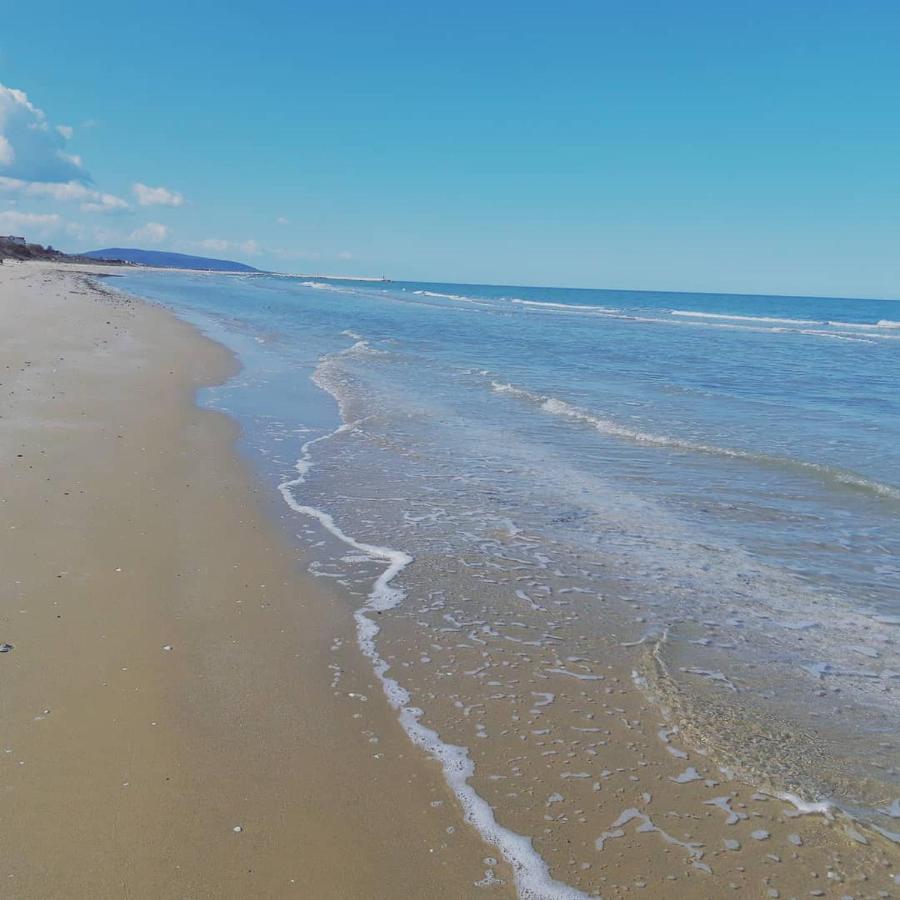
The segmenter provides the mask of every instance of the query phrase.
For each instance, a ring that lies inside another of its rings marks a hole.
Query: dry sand
[[[13,898],[92,897],[272,897],[369,898],[473,896],[492,850],[461,822],[437,767],[410,746],[354,648],[351,608],[297,573],[296,552],[263,514],[264,503],[234,449],[236,426],[224,416],[196,408],[194,390],[223,379],[237,367],[228,353],[161,309],[96,290],[78,268],[25,262],[0,266],[0,442],[5,474],[0,492],[0,639],[15,646],[0,658],[0,896]],[[344,669],[339,697],[330,685],[336,663]],[[490,896],[511,896],[507,888],[494,887]]]

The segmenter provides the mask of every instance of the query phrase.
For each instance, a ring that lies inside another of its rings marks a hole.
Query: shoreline
[[[0,302],[7,369],[2,448],[16,469],[2,495],[0,562],[7,591],[0,638],[14,645],[3,663],[5,821],[0,830],[11,894],[18,897],[107,896],[315,896],[324,897],[465,896],[482,876],[491,849],[460,821],[437,767],[415,751],[384,704],[362,700],[379,689],[353,642],[353,609],[297,571],[300,553],[263,513],[260,489],[233,447],[238,427],[224,415],[196,407],[193,394],[237,371],[230,353],[163,309],[99,290],[83,277],[94,269],[25,263],[0,270]],[[340,667],[342,692],[333,690],[334,665]]]
[[[514,896],[515,872],[499,858],[504,835],[522,840],[545,871],[529,882],[539,898],[673,880],[684,897],[707,897],[734,878],[735,889],[808,893],[810,869],[828,895],[842,896],[860,875],[890,863],[878,844],[864,848],[844,823],[789,811],[790,797],[761,797],[680,737],[678,724],[638,693],[618,688],[590,701],[606,721],[608,740],[591,740],[578,697],[565,687],[570,678],[627,683],[633,652],[609,647],[605,675],[573,672],[547,657],[542,678],[552,672],[553,708],[535,702],[534,721],[585,732],[586,752],[637,784],[613,792],[612,783],[582,797],[580,774],[565,773],[567,799],[538,800],[558,774],[535,765],[532,789],[518,797],[487,774],[527,746],[512,741],[520,726],[493,712],[487,720],[499,745],[474,745],[446,715],[407,716],[425,685],[390,671],[418,644],[404,607],[374,625],[366,613],[385,611],[347,591],[327,590],[299,569],[320,552],[295,542],[269,515],[270,491],[236,450],[237,422],[195,404],[196,389],[219,383],[237,370],[234,354],[164,308],[88,284],[91,268],[22,265],[32,322],[14,323],[21,340],[40,333],[46,350],[65,338],[83,355],[68,364],[64,389],[77,392],[77,404],[50,418],[31,403],[18,428],[51,442],[48,421],[68,423],[87,412],[102,434],[66,442],[67,465],[94,468],[94,479],[82,478],[112,506],[94,502],[80,524],[106,520],[97,548],[157,557],[132,598],[132,566],[123,566],[91,602],[100,642],[83,621],[70,642],[53,645],[59,667],[70,675],[84,645],[103,660],[110,685],[147,714],[154,728],[124,709],[137,734],[170,737],[172,746],[138,749],[136,771],[176,768],[194,820],[153,841],[135,835],[104,861],[106,878],[126,862],[141,871],[128,890],[160,896],[273,896],[460,897],[473,895]],[[375,584],[386,591],[409,589],[387,584],[400,568],[354,530],[343,532],[331,536],[388,567]],[[489,845],[467,824],[461,786],[484,805],[501,837]],[[67,506],[33,478],[12,498],[18,516],[39,498],[59,515]],[[463,644],[447,644],[458,660],[430,695],[465,696]],[[73,784],[55,785],[56,801],[73,815],[93,768],[76,768]],[[16,896],[57,896],[50,889],[66,883],[59,866],[53,875],[27,867],[30,885]],[[172,828],[174,806],[159,812],[148,795],[121,816]],[[19,856],[55,853],[63,835],[39,845],[37,814],[22,835]],[[115,590],[128,574],[127,610],[159,643],[148,647],[135,635]],[[462,757],[451,759],[460,784],[440,769],[441,754],[410,733],[416,729]],[[32,563],[56,589],[72,584],[72,568]],[[594,852],[594,870],[575,871],[576,842]],[[118,727],[101,720],[99,732],[82,744],[114,742]],[[736,852],[734,836],[755,826],[766,834]],[[47,806],[46,785],[30,783],[19,794]],[[5,295],[13,269],[0,275],[0,314],[11,320]],[[65,544],[65,519],[52,527],[46,547]],[[438,631],[411,656],[440,654]],[[190,866],[174,847],[185,842],[204,858]],[[689,760],[680,743],[710,776],[686,778]],[[23,719],[23,707],[3,698],[5,720]],[[55,701],[50,713],[30,720],[43,729],[66,704]],[[787,845],[792,861],[773,869],[774,849]],[[55,373],[44,372],[41,397],[61,384]],[[91,370],[96,354],[84,344],[99,348],[108,379]],[[281,490],[289,506],[318,519],[290,495],[290,481]],[[312,464],[306,445],[296,468],[301,481]],[[141,775],[121,779],[131,802]],[[184,883],[160,880],[174,862]],[[117,494],[137,483],[142,496],[131,500]],[[119,896],[109,880],[92,894]],[[393,703],[387,685],[413,696]],[[18,661],[25,640],[0,661]],[[44,467],[57,480],[62,456]],[[522,856],[506,852],[521,873]],[[11,564],[22,556],[3,546]],[[64,731],[57,754],[69,751]],[[241,788],[240,809],[228,807]],[[105,694],[94,685],[82,697]],[[357,473],[342,475],[349,490]],[[158,596],[161,582],[174,597]],[[494,615],[487,597],[483,617]],[[865,890],[885,885],[879,876]],[[110,765],[123,755],[109,750]]]
[[[587,654],[566,658],[575,663],[574,670],[551,667],[562,665],[555,650],[551,650],[541,679],[550,673],[578,680],[633,684],[634,691],[604,687],[603,694],[617,693],[616,705],[605,702],[601,696],[593,696],[593,710],[600,706],[605,715],[621,716],[619,732],[585,725],[594,725],[595,711],[587,714],[577,706],[557,719],[554,715],[554,723],[580,732],[616,735],[612,740],[602,740],[588,744],[586,764],[591,766],[600,746],[607,766],[600,778],[607,778],[617,773],[634,772],[628,779],[636,783],[648,779],[653,785],[652,791],[636,791],[635,805],[621,812],[621,801],[600,792],[587,802],[584,796],[570,805],[583,807],[574,810],[579,822],[589,827],[574,828],[583,847],[594,843],[598,852],[612,839],[631,838],[629,846],[617,854],[615,864],[601,863],[597,868],[610,870],[598,883],[620,881],[613,889],[623,889],[630,878],[640,888],[653,881],[677,880],[670,862],[655,854],[648,860],[638,838],[643,833],[659,833],[665,843],[679,846],[685,851],[687,865],[695,871],[679,884],[680,896],[703,898],[713,895],[710,891],[753,891],[753,879],[761,879],[763,894],[771,897],[809,893],[815,896],[848,896],[845,892],[854,882],[869,883],[858,897],[891,896],[885,892],[871,893],[875,883],[890,887],[900,882],[889,867],[896,864],[896,837],[859,818],[832,802],[807,800],[786,787],[779,788],[725,757],[720,748],[710,741],[713,732],[698,733],[681,709],[675,709],[669,700],[648,687],[643,661],[637,659],[645,644],[653,646],[644,639],[614,643],[603,647],[613,665],[598,666],[613,673],[597,674],[588,661],[588,655],[596,655],[597,647],[591,648],[580,634],[582,646],[560,645]],[[522,896],[532,896],[525,885],[536,886],[535,897],[584,896],[597,889],[598,881],[583,873],[591,868],[590,863],[577,873],[565,867],[574,865],[575,846],[560,847],[556,836],[549,845],[544,834],[553,834],[550,828],[540,828],[534,809],[517,799],[511,802],[507,799],[518,795],[498,793],[490,781],[507,777],[483,772],[487,761],[487,772],[494,772],[506,761],[527,759],[524,755],[512,756],[516,751],[513,744],[507,746],[507,753],[488,752],[476,765],[470,754],[478,744],[455,739],[459,721],[447,737],[442,726],[419,724],[435,722],[434,708],[422,713],[416,700],[423,693],[433,705],[440,692],[449,693],[450,698],[464,697],[466,690],[460,675],[472,676],[492,667],[483,663],[488,654],[480,651],[473,654],[469,668],[458,658],[453,660],[453,675],[445,669],[441,674],[442,683],[431,682],[430,691],[420,681],[413,690],[406,681],[399,685],[391,675],[380,674],[396,670],[396,660],[406,659],[405,666],[417,657],[434,657],[440,648],[436,642],[438,633],[458,632],[464,618],[467,626],[484,626],[485,634],[497,636],[486,623],[503,616],[500,606],[492,607],[491,601],[471,603],[485,586],[456,583],[454,592],[470,603],[447,614],[452,605],[439,602],[429,609],[442,611],[431,624],[431,636],[416,636],[401,620],[414,617],[417,626],[423,626],[429,607],[423,607],[411,613],[397,608],[396,617],[382,621],[371,636],[365,629],[372,606],[365,606],[359,610],[362,650],[370,658],[385,683],[385,692],[402,717],[408,712],[407,728],[413,741],[439,759],[449,751],[457,765],[448,772],[448,781],[453,785],[453,773],[466,772],[460,782],[489,813],[489,818],[477,824],[470,815],[466,818],[523,870],[522,857],[506,845],[504,837],[523,838],[529,842],[528,855],[536,858],[539,868],[521,881]],[[286,496],[287,501],[295,510],[314,517],[340,541],[381,561],[386,571],[376,581],[372,598],[396,577],[403,587],[387,589],[400,591],[406,599],[426,593],[427,577],[411,586],[403,571],[413,560],[405,549],[389,549],[364,543],[371,538],[344,532],[327,511],[299,505]],[[344,415],[343,424],[332,432],[305,444],[297,468],[301,478],[281,485],[282,493],[289,492],[291,485],[304,482],[313,464],[309,452],[312,445],[336,437],[345,437],[366,420],[364,402],[359,398],[348,404],[346,397],[316,380],[333,397]],[[554,710],[543,707],[557,703],[567,693],[563,687],[562,692],[531,692],[532,696],[547,697],[546,701],[537,702],[530,712],[535,718],[528,725],[548,725]],[[668,807],[665,817],[691,821],[691,829],[677,838],[678,831],[667,831],[650,809],[651,800],[658,795]],[[491,733],[503,735],[518,731],[519,715],[507,721],[488,715],[486,721],[493,719]],[[597,808],[591,821],[584,817],[585,809],[592,805],[598,807],[611,825],[597,837]],[[544,772],[531,779],[535,786],[527,793],[550,790],[552,776]],[[363,493],[361,485],[353,483],[348,473],[340,480],[340,490],[352,493]],[[748,736],[755,742],[761,742],[766,732],[748,721]],[[469,705],[456,701],[466,718],[484,697],[471,697]],[[699,785],[688,789],[694,793],[704,789],[711,793],[686,798],[676,786],[694,784]],[[768,852],[787,845],[792,863],[775,868],[783,859],[779,853]],[[629,628],[627,623],[612,618],[607,624],[614,634]],[[380,632],[392,651],[376,650],[374,638]],[[588,773],[563,772],[561,778],[588,779]],[[544,806],[567,801],[561,794],[553,793]],[[447,709],[438,719],[445,724],[452,722],[453,714]],[[545,816],[541,817],[549,823],[559,819],[569,824],[568,816]],[[544,727],[530,731],[531,735],[548,735],[553,729]],[[622,827],[634,821],[640,823],[631,836]],[[639,736],[652,738],[637,752]],[[725,817],[716,821],[710,807],[720,810]],[[454,657],[468,644],[456,643],[453,647]],[[735,706],[728,714],[733,721],[741,717]],[[580,691],[581,700],[569,695],[579,705],[590,695]],[[413,569],[430,563],[417,557]],[[690,762],[702,767],[708,774],[701,776]],[[417,728],[426,731],[431,740],[418,736]],[[522,620],[528,616],[518,608],[514,614]],[[592,791],[601,791],[601,782],[594,782]],[[465,809],[467,798],[458,792],[459,798]],[[490,699],[496,700],[506,695],[495,692]],[[823,870],[828,878],[825,882],[818,881]],[[512,684],[520,687],[522,673]],[[636,751],[640,758],[637,767],[633,764]],[[386,664],[385,657],[395,661],[389,668]],[[540,651],[529,650],[529,655],[540,656]],[[406,557],[398,567],[396,556]],[[385,609],[398,607],[398,603],[391,602]],[[736,836],[742,837],[748,842],[743,846]],[[492,681],[489,685],[499,687],[502,682]],[[706,879],[717,875],[711,886]],[[492,834],[498,824],[501,835]],[[535,609],[542,609],[526,596]],[[333,357],[338,357],[346,351],[336,351]],[[531,627],[536,630],[542,627],[534,622]],[[736,881],[725,881],[730,873]],[[399,694],[403,699],[391,699]],[[608,815],[607,807],[615,811]]]

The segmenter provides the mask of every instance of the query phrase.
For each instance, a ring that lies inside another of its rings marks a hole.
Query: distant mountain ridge
[[[259,272],[260,270],[246,264],[234,261],[203,257],[164,251],[146,250],[135,248],[107,248],[85,252],[80,256],[103,260],[115,260],[150,266],[224,272]]]

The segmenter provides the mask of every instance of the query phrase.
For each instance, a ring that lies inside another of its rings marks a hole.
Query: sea
[[[438,759],[467,816],[519,864],[524,882],[550,878],[497,811],[516,779],[540,778],[521,733],[527,720],[571,722],[623,678],[721,769],[808,808],[834,808],[897,842],[900,834],[900,301],[348,280],[263,274],[225,275],[146,272],[111,279],[119,289],[164,305],[234,351],[243,368],[230,382],[204,391],[201,402],[234,416],[242,427],[241,444],[313,575],[331,583],[355,609],[356,641],[414,744]],[[498,775],[497,762],[517,749],[523,761]],[[573,686],[562,701],[554,683]]]

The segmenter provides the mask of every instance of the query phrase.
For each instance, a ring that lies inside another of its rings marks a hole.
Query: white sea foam
[[[693,782],[693,781],[702,780],[703,776],[699,774],[694,767],[690,767],[676,777],[669,776],[671,777],[668,779],[678,784],[685,784]]]
[[[338,287],[333,285],[315,281],[303,281],[299,283],[303,286],[328,291],[342,293],[351,293],[353,290]]]
[[[610,830],[603,832],[595,841],[595,846],[598,851],[603,851],[608,840],[626,836],[623,826],[637,819],[641,824],[636,828],[636,833],[658,833],[664,842],[678,846],[685,850],[694,867],[709,873],[711,868],[701,861],[704,855],[701,843],[680,840],[657,826],[648,815],[635,808],[628,808],[612,824]]]
[[[849,337],[855,335],[861,337],[878,340],[900,340],[900,335],[885,333],[900,327],[900,323],[892,323],[888,320],[881,320],[874,323],[859,323],[840,321],[828,321],[822,324],[835,328],[846,329],[856,329],[852,332],[839,331],[835,332],[824,332],[812,331],[809,333],[839,334]]]
[[[856,323],[840,321],[797,319],[784,317],[747,316],[735,314],[711,313],[683,310],[671,310],[671,316],[692,320],[695,324],[734,330],[745,330],[776,334],[796,334],[872,344],[874,340],[899,340],[900,336],[880,333],[876,329],[900,328],[900,323],[893,323],[889,320],[881,320],[875,323]],[[869,329],[863,332],[848,332],[825,330],[827,328],[836,328]],[[766,325],[774,325],[779,327],[766,328]],[[635,321],[647,321],[635,318]],[[661,322],[666,320],[651,320]]]
[[[868,328],[900,329],[900,322],[889,320],[880,320],[874,323],[859,323],[840,321],[828,321],[826,324],[837,327]]]
[[[359,339],[353,345],[341,351],[336,355],[347,356],[361,355],[380,356],[389,356],[390,352],[381,349],[372,347],[368,341],[364,339]]]
[[[730,314],[716,313],[682,310],[672,310],[671,315],[676,316],[705,319],[726,320],[796,325],[824,325],[829,323],[818,320],[810,320],[776,317],[764,317]]]
[[[785,792],[776,794],[779,799],[789,803],[794,807],[794,811],[789,811],[784,814],[790,817],[809,815],[823,815],[829,820],[833,818],[833,813],[836,807],[832,803],[825,801],[806,801],[794,793]]]
[[[719,808],[726,814],[727,818],[725,824],[728,825],[734,825],[741,821],[749,819],[748,814],[734,809],[731,806],[732,798],[729,794],[704,801],[704,805],[710,805]]]
[[[492,390],[497,393],[505,393],[525,399],[539,401],[541,398],[531,392],[517,387],[511,384],[502,382],[492,381]]]
[[[900,489],[893,486],[873,481],[853,473],[834,470],[829,467],[822,466],[812,463],[800,463],[805,467],[816,469],[831,476],[838,482],[895,499],[900,499]]]
[[[805,335],[825,337],[827,338],[852,342],[873,344],[875,342],[864,335],[847,334],[840,332],[835,332],[823,331],[819,329],[801,329],[798,333]]]
[[[498,823],[492,807],[475,790],[469,782],[476,770],[467,748],[444,742],[436,731],[422,724],[423,711],[411,705],[409,692],[388,674],[391,666],[379,654],[375,640],[380,630],[369,614],[392,609],[402,602],[405,593],[390,583],[414,560],[404,551],[359,541],[343,531],[328,512],[298,501],[294,493],[305,482],[312,467],[312,449],[314,445],[355,429],[362,421],[346,422],[333,431],[305,442],[295,466],[296,477],[279,484],[279,490],[288,506],[296,512],[313,518],[338,539],[373,560],[385,563],[385,568],[376,580],[364,606],[355,612],[358,643],[361,651],[370,661],[391,706],[398,712],[399,720],[410,739],[441,763],[446,781],[462,806],[465,819],[477,829],[487,841],[499,849],[513,870],[518,894],[524,900],[587,900],[588,895],[552,877],[544,860],[535,850],[529,837],[513,831]],[[317,372],[316,383],[328,390],[322,367],[333,362],[326,356]],[[343,409],[344,405],[336,395],[339,406]]]
[[[555,701],[556,695],[550,692],[538,692],[532,691],[531,695],[540,698],[532,703],[535,709],[550,705]]]
[[[472,298],[460,295],[429,291],[425,290],[417,290],[412,292],[416,295],[442,299],[447,299],[457,301],[473,303],[478,301]]]
[[[883,341],[900,341],[900,334],[893,334],[881,332],[875,332],[868,331],[860,333],[860,336]]]
[[[600,675],[573,672],[565,668],[549,668],[545,670],[548,674],[557,674],[566,676],[585,681],[595,681],[604,680],[604,676]]]
[[[511,303],[534,307],[539,307],[554,309],[587,311],[610,314],[621,313],[620,309],[589,305],[567,304],[567,303],[544,301],[535,301],[516,298],[511,298]]]

